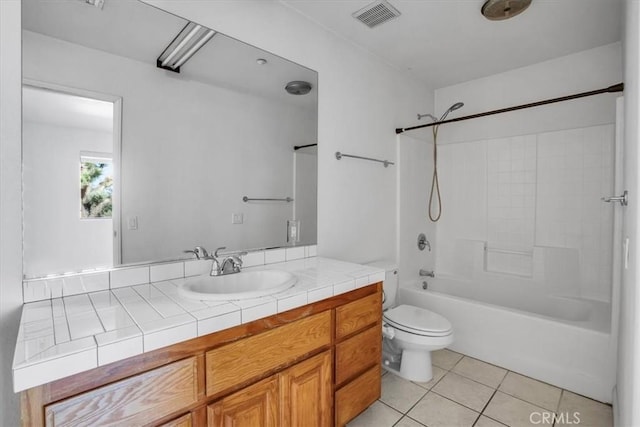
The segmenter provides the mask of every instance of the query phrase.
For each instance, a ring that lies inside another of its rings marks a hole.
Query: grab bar
[[[294,199],[290,197],[282,198],[250,198],[246,196],[244,196],[242,200],[244,201],[242,202],[257,201],[281,201],[289,203],[290,202],[294,201]]]
[[[393,165],[396,163],[386,160],[381,160],[373,158],[366,157],[354,155],[346,154],[339,152],[335,152],[335,156],[337,160],[341,160],[343,158],[341,157],[346,157],[370,161],[382,163],[386,169],[389,165]]]

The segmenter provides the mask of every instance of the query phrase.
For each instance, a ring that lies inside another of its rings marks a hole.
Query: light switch
[[[243,213],[233,213],[232,216],[232,224],[243,224]]]
[[[133,217],[128,217],[127,222],[127,226],[129,230],[137,230],[138,228],[138,220],[137,216],[131,216]]]

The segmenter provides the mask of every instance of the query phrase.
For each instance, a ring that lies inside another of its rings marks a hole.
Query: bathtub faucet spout
[[[431,278],[435,277],[435,274],[433,270],[429,270],[421,269],[419,270],[419,274],[420,276],[433,277]]]

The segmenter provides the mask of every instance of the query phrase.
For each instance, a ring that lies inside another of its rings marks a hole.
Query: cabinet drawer
[[[198,397],[196,357],[192,357],[150,371],[47,406],[45,410],[46,426],[101,425],[143,425],[171,414],[197,402]]]
[[[212,396],[222,392],[232,387],[259,377],[276,368],[292,363],[304,355],[331,343],[331,311],[326,311],[254,336],[243,339],[210,351],[206,353],[206,394]]]
[[[191,413],[189,413],[182,416],[167,423],[163,424],[158,427],[191,427],[193,426],[193,422]]]
[[[381,344],[382,340],[380,326],[376,325],[350,338],[336,346],[336,384],[340,384],[362,371],[374,365],[381,363]]]
[[[343,426],[377,400],[381,394],[381,378],[380,365],[377,365],[366,372],[337,391],[335,395],[336,421],[336,426]]]
[[[336,338],[339,340],[380,320],[382,311],[381,291],[361,299],[336,308]]]

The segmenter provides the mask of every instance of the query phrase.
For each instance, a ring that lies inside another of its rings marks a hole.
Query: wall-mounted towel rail
[[[336,159],[339,160],[343,158],[341,157],[346,157],[365,160],[382,163],[386,169],[389,165],[393,165],[396,163],[386,160],[382,160],[366,157],[354,155],[346,154],[340,152],[336,152],[335,155]]]
[[[290,202],[294,201],[294,199],[290,197],[282,198],[250,198],[246,196],[244,196],[242,200],[244,201],[242,202],[257,201],[280,201],[289,203]]]

